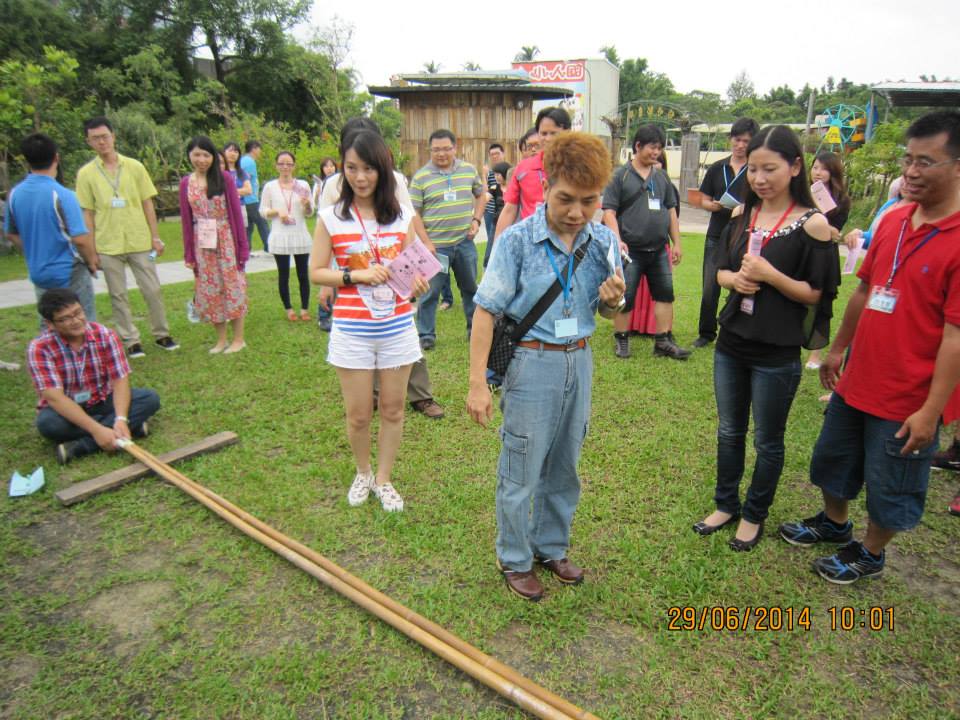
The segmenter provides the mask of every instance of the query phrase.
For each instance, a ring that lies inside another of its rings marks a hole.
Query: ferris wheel
[[[821,136],[818,152],[826,145],[831,149],[839,148],[841,154],[848,146],[862,144],[862,135],[866,120],[866,114],[863,108],[857,106],[842,104],[837,104],[826,109],[822,114],[817,116],[816,123]]]

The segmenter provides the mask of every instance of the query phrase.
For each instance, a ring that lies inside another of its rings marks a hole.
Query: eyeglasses
[[[448,153],[455,151],[453,146],[448,146],[446,147],[431,147],[430,152],[435,154]]]
[[[91,142],[102,142],[110,139],[111,134],[99,134],[97,135],[89,135],[88,138]]]
[[[74,312],[62,315],[53,319],[53,323],[67,323],[76,320],[85,320],[85,314],[82,308],[78,308]]]
[[[922,172],[939,166],[957,162],[960,158],[951,158],[943,161],[935,162],[928,158],[915,158],[904,155],[899,160],[899,164],[904,171],[908,170],[913,165],[916,169]]]
[[[288,163],[277,163],[277,167],[294,167],[295,163],[286,162]]]

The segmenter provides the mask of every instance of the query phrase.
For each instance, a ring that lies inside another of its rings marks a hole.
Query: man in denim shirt
[[[583,571],[567,558],[571,523],[580,495],[577,463],[589,420],[592,377],[592,355],[588,340],[595,327],[595,311],[611,318],[623,302],[625,288],[617,239],[607,227],[589,221],[597,208],[611,169],[609,154],[601,141],[583,133],[566,133],[552,141],[545,154],[545,204],[528,218],[501,234],[477,293],[470,356],[470,386],[467,404],[472,419],[484,426],[492,417],[492,399],[486,380],[486,365],[493,334],[494,316],[504,313],[519,323],[557,279],[564,289],[518,345],[504,378],[502,403],[503,419],[496,499],[498,531],[496,546],[498,564],[510,590],[525,599],[538,601],[544,590],[532,568],[535,560],[565,584],[582,583]],[[574,252],[589,241],[586,252],[575,273],[572,268]]]

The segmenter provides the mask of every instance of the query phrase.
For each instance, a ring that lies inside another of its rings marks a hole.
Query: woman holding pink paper
[[[184,245],[184,263],[195,273],[195,293],[194,306],[202,321],[214,324],[217,332],[217,342],[210,350],[211,354],[238,352],[244,348],[244,317],[247,312],[246,282],[244,268],[249,256],[249,247],[243,221],[243,213],[233,176],[228,172],[221,171],[215,146],[207,136],[198,136],[189,143],[186,151],[194,171],[180,181],[180,207]],[[227,322],[233,329],[233,343],[227,344]]]
[[[305,218],[314,213],[314,204],[311,190],[307,182],[294,178],[295,160],[293,153],[282,150],[277,156],[276,165],[279,177],[265,184],[262,191],[260,205],[260,216],[272,220],[269,250],[274,256],[278,271],[278,287],[281,300],[290,321],[295,321],[299,318],[292,308],[289,289],[290,259],[291,254],[295,262],[300,294],[300,320],[307,321],[311,319],[309,311],[310,284],[308,274],[308,263],[311,241]]]
[[[800,347],[821,347],[827,340],[832,303],[839,281],[838,253],[825,217],[815,209],[805,170],[802,149],[794,131],[783,125],[765,128],[752,138],[747,149],[747,183],[742,214],[735,214],[721,236],[715,256],[718,285],[730,291],[720,316],[714,363],[714,380],[718,414],[718,436],[715,511],[692,527],[704,537],[739,521],[735,536],[728,545],[735,551],[750,551],[760,540],[784,464],[784,435],[789,412],[801,378]],[[755,466],[744,503],[738,492],[744,471],[746,439],[751,413],[754,421]]]
[[[369,130],[360,130],[343,141],[343,182],[338,202],[319,213],[310,261],[310,278],[314,283],[337,288],[327,360],[336,368],[346,409],[347,432],[356,464],[356,473],[346,498],[351,506],[361,505],[373,491],[386,511],[402,511],[404,502],[390,480],[402,433],[406,390],[412,364],[422,357],[409,299],[399,296],[387,282],[391,275],[389,267],[395,257],[417,239],[411,227],[412,215],[397,202],[392,158],[381,136]],[[370,426],[373,412],[374,372],[378,375],[380,385],[378,407],[380,422],[377,471],[372,471]],[[421,295],[430,286],[417,274],[413,279],[413,295]],[[330,266],[331,256],[336,260],[335,269]]]
[[[811,178],[815,183],[820,182],[828,193],[833,206],[824,212],[831,227],[831,237],[837,243],[841,238],[840,232],[847,220],[851,205],[851,199],[848,193],[845,178],[843,163],[839,155],[831,152],[822,152],[816,156],[811,168]]]

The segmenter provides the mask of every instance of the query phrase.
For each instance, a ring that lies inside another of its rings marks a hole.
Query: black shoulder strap
[[[618,208],[615,215],[619,219],[623,214],[633,203],[647,192],[648,184],[653,176],[652,175],[644,183],[644,187],[634,192],[625,200],[621,200],[618,204]],[[622,166],[621,191],[625,181],[629,174],[630,168],[629,163]]]
[[[558,296],[562,290],[562,286],[558,278],[548,289],[540,299],[519,323],[513,333],[514,341],[520,341],[528,331]],[[574,273],[585,255],[592,240],[592,234],[574,253],[574,262],[573,269]]]

